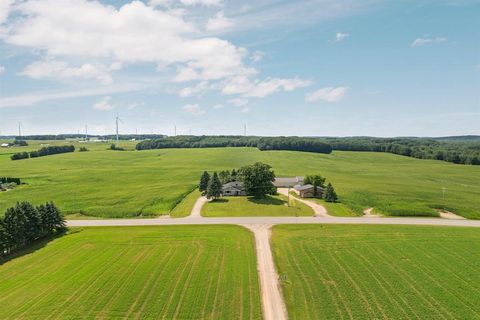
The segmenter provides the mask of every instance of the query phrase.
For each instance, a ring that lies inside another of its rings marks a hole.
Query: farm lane
[[[284,320],[288,319],[287,309],[286,308],[281,291],[280,283],[278,281],[279,277],[275,267],[270,242],[272,224],[245,224],[243,226],[251,230],[255,236],[255,243],[257,259],[257,266],[260,284],[262,306],[264,319],[280,320]]]
[[[327,212],[326,208],[320,204],[315,203],[311,201],[306,200],[295,197],[294,199],[307,205],[312,208],[314,212],[316,217],[331,217]],[[279,188],[278,187],[277,192],[284,195],[288,197],[288,189],[286,188]]]

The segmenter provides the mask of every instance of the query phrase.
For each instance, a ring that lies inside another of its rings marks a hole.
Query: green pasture
[[[0,264],[0,319],[199,319],[261,319],[261,306],[253,235],[245,229],[237,226],[217,226],[112,227],[96,227],[72,230],[73,233],[53,240],[40,249],[40,243],[21,256]]]
[[[12,191],[0,193],[0,213],[20,199],[38,203],[53,200],[67,214],[79,214],[103,217],[140,217],[167,214],[195,187],[203,170],[214,171],[236,168],[259,161],[272,165],[278,177],[311,174],[321,174],[336,187],[340,202],[358,215],[366,208],[374,207],[376,212],[388,215],[414,215],[437,216],[435,209],[444,208],[469,218],[480,219],[480,166],[457,165],[440,161],[422,160],[385,153],[359,152],[334,152],[330,155],[289,151],[260,151],[254,148],[169,149],[133,151],[135,142],[129,141],[121,142],[121,147],[127,147],[127,151],[107,151],[109,144],[85,144],[75,143],[76,148],[85,145],[91,151],[54,155],[32,159],[11,161],[9,157],[12,152],[38,149],[40,143],[63,144],[67,142],[30,142],[28,147],[0,149],[0,176],[21,177],[26,184]]]
[[[314,214],[313,210],[306,205],[297,201],[291,196],[290,205],[288,205],[287,197],[280,195],[268,196],[265,198],[257,199],[253,197],[245,197],[241,196],[235,197],[225,197],[206,203],[202,209],[202,216],[211,217],[224,217],[228,216],[232,217],[253,216],[313,216]]]
[[[480,319],[480,272],[480,234],[477,228],[410,226],[350,225],[282,225],[273,227],[272,246],[290,319]]]

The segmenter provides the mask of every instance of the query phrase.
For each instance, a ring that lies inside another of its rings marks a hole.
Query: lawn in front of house
[[[264,198],[258,198],[241,196],[235,197],[223,197],[214,201],[209,202],[205,204],[202,210],[202,215],[208,217],[224,217],[261,216],[313,216],[314,214],[313,209],[291,197],[289,207],[287,204],[287,197],[280,195],[276,195],[274,196],[268,196]]]

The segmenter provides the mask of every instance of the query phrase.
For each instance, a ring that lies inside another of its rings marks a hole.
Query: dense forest
[[[318,138],[332,146],[333,150],[354,151],[365,151],[386,152],[422,159],[441,160],[461,164],[480,165],[480,141],[476,139],[453,139],[452,137],[442,138],[385,138],[363,137],[353,137],[339,138],[334,137],[330,138]]]
[[[160,139],[140,141],[136,146],[137,151],[138,150],[172,148],[200,148],[223,147],[255,147],[261,150],[287,150],[322,153],[331,153],[332,149],[330,145],[315,138],[293,137],[276,137],[232,136],[177,136],[173,137],[167,137]]]

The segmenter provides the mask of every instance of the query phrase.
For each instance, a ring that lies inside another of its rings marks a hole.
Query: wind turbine
[[[22,125],[21,122],[18,122],[18,131],[19,139],[21,139],[21,129]]]
[[[118,114],[115,119],[116,119],[116,145],[118,148],[119,144],[119,120],[122,124],[124,122],[119,118]]]

